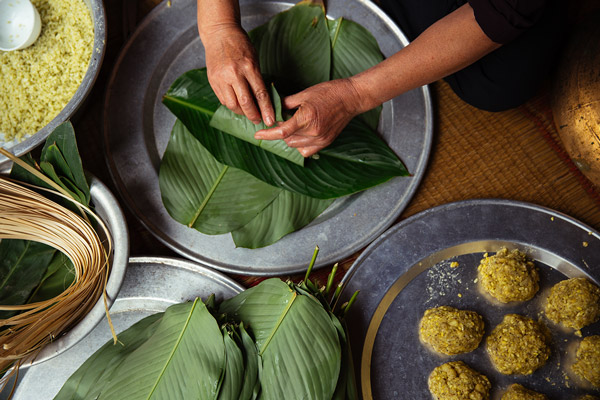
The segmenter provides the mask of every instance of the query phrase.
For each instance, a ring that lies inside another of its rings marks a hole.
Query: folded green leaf
[[[136,350],[152,336],[159,325],[164,313],[158,313],[149,316],[139,321],[118,335],[119,343],[115,345],[112,339],[105,344],[84,362],[67,380],[54,400],[76,400],[95,399],[102,391],[105,384],[111,380],[115,371],[132,352]]]
[[[339,18],[335,20],[327,20],[330,34],[331,44],[331,79],[349,78],[378,64],[384,59],[376,40],[371,33],[359,24],[344,18]],[[363,114],[359,117],[372,129],[376,131],[382,107],[380,106]]]
[[[218,398],[218,400],[239,400],[239,396],[243,385],[244,369],[244,363],[243,354],[237,342],[235,328],[226,326],[222,328],[224,340],[226,360],[225,361],[225,373],[224,377]]]
[[[317,199],[284,190],[281,190],[276,199],[272,202],[247,224],[233,231],[232,235],[235,245],[239,247],[250,248],[257,248],[266,246],[276,242],[284,236],[303,227],[312,221],[326,209],[334,200],[332,199]]]
[[[243,170],[268,184],[311,197],[325,199],[339,197],[369,188],[386,181],[395,176],[407,176],[408,172],[402,163],[386,145],[364,124],[352,122],[326,151],[322,151],[319,159],[310,159],[305,161],[305,167],[294,164],[258,147],[217,130],[209,126],[208,121],[219,106],[218,100],[210,88],[206,74],[206,69],[187,72],[177,79],[163,99],[164,104],[177,116],[208,151],[220,162]],[[382,149],[387,149],[382,157],[363,158],[363,154],[376,153]],[[352,142],[356,150],[349,151],[347,147],[339,144],[338,140],[343,144]],[[393,160],[389,165],[384,162],[393,154]],[[372,148],[374,142],[382,143],[380,147]]]
[[[47,161],[41,161],[39,165],[41,170],[44,174],[55,182],[60,186],[74,199],[79,202],[83,204],[87,204],[85,194],[81,191],[73,184],[67,179],[60,176],[55,170],[54,165]]]
[[[276,198],[281,190],[265,183],[238,169],[224,165],[216,161],[178,120],[173,128],[171,137],[161,163],[159,174],[159,183],[162,199],[166,209],[176,221],[196,229],[206,234],[223,234],[242,227],[256,216]]]
[[[261,399],[330,399],[334,393],[340,369],[341,349],[337,331],[328,314],[316,298],[298,293],[278,279],[274,278],[265,281],[222,303],[219,311],[233,315],[247,323],[252,327],[262,360]]]
[[[299,153],[297,149],[289,147],[283,140],[258,140],[254,138],[255,133],[262,129],[270,129],[263,123],[255,124],[243,115],[239,115],[233,112],[226,107],[221,105],[212,117],[209,124],[214,128],[232,135],[273,153],[303,167],[304,163],[304,157]],[[271,84],[271,97],[274,108],[276,121],[283,121],[281,100],[279,95],[274,86]]]
[[[56,128],[47,138],[40,157],[40,161],[47,161],[56,166],[61,166],[59,172],[73,183],[79,190],[85,194],[85,204],[89,205],[90,196],[88,183],[82,166],[82,162],[78,150],[74,129],[69,120]],[[58,150],[65,162],[64,166],[54,162],[57,155],[56,150]],[[52,150],[51,147],[57,148]]]
[[[194,302],[178,304],[168,308],[152,336],[127,356],[111,375],[110,379],[102,379],[97,384],[103,387],[98,399],[123,400],[131,400],[155,398],[160,399],[215,399],[218,393],[224,371],[225,355],[223,337],[215,319],[199,299]],[[99,369],[104,367],[98,364]]]
[[[260,389],[260,380],[262,367],[262,363],[255,343],[246,330],[242,321],[239,326],[240,335],[243,349],[245,371],[244,372],[243,385],[239,396],[239,400],[255,400],[258,396]]]
[[[315,84],[330,80],[330,44],[326,19],[322,7],[304,0],[288,10],[276,15],[267,23],[249,32],[249,37],[255,46],[262,73],[270,78],[274,79],[275,85],[285,94],[291,94]]]
[[[74,130],[70,121],[67,121],[57,127],[48,137],[42,150],[40,158],[40,166],[43,172],[50,178],[66,190],[73,194],[77,200],[86,205],[89,205],[90,199],[90,190],[83,169],[81,159],[79,155]],[[12,168],[10,176],[15,179],[24,182],[47,188],[52,188],[47,184],[19,166],[15,164]],[[29,153],[21,159],[35,167],[37,164]]]

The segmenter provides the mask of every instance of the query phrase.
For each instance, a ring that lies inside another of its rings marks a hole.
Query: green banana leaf
[[[353,76],[378,64],[384,59],[376,40],[371,33],[359,24],[344,18],[339,18],[335,20],[327,20],[328,24],[331,42],[331,79],[347,78]],[[359,116],[371,129],[376,130],[379,122],[379,116],[383,107],[379,106]]]
[[[27,303],[31,303],[43,301],[57,296],[66,290],[74,281],[76,277],[76,273],[73,264],[67,256],[60,252],[56,251],[41,281],[31,296]]]
[[[210,121],[210,126],[246,141],[254,145],[271,152],[300,166],[304,166],[304,157],[294,148],[289,147],[283,140],[258,140],[254,138],[254,134],[261,129],[269,129],[262,121],[260,124],[255,124],[243,115],[239,115],[222,105],[215,112]],[[271,97],[274,108],[276,121],[283,121],[282,112],[282,106],[280,97],[274,86],[271,84]]]
[[[0,242],[0,304],[7,305],[18,305],[25,304],[35,288],[38,286],[56,251],[55,249],[45,244],[36,242],[14,239],[2,239]],[[2,312],[0,318],[6,318],[15,313]]]
[[[48,137],[43,148],[40,156],[39,169],[64,189],[70,193],[73,197],[84,205],[89,206],[90,198],[90,191],[79,154],[74,130],[70,121],[66,121],[55,129]],[[10,176],[17,180],[52,189],[49,185],[16,164],[12,168]],[[34,167],[38,165],[29,153],[21,159]],[[72,204],[57,200],[62,204],[68,206],[72,206]]]
[[[159,325],[164,313],[158,313],[149,316],[139,321],[118,335],[119,343],[115,345],[112,339],[105,344],[84,362],[69,378],[53,400],[78,400],[93,399],[100,395],[104,386],[99,386],[98,381],[110,381],[116,369],[132,352],[136,350],[152,336]]]
[[[219,311],[237,317],[252,327],[259,352],[262,358],[261,399],[330,399],[334,394],[340,369],[341,349],[337,331],[328,314],[316,298],[298,293],[276,277],[263,282],[222,303]]]
[[[163,98],[163,103],[174,113],[209,152],[220,162],[243,170],[270,185],[311,197],[324,199],[335,198],[357,192],[384,182],[395,176],[407,176],[408,172],[402,163],[382,140],[364,124],[354,119],[327,150],[321,153],[319,158],[306,160],[304,168],[249,143],[214,129],[208,125],[208,121],[219,106],[219,102],[209,86],[205,68],[187,72],[177,79]],[[384,154],[374,160],[360,158],[365,154],[375,154],[383,150]],[[340,146],[338,139],[342,143],[353,142],[351,151],[345,146]],[[374,149],[373,142],[381,143]],[[385,164],[392,156],[393,162]]]
[[[260,380],[262,372],[262,363],[255,343],[246,330],[242,321],[239,325],[240,334],[243,350],[245,371],[244,372],[243,383],[241,391],[240,390],[239,400],[255,400],[258,396],[260,389]]]
[[[221,328],[223,334],[225,349],[225,373],[218,398],[220,400],[239,400],[239,396],[242,389],[244,373],[244,362],[242,349],[240,348],[236,339],[236,334],[235,327],[225,326]]]
[[[198,299],[192,303],[177,304],[168,308],[152,336],[128,355],[114,370],[110,376],[95,383],[103,388],[98,399],[122,400],[150,399],[216,399],[223,377],[225,361],[225,353],[223,337],[216,321],[201,301]],[[93,368],[104,369],[104,365],[97,365]]]
[[[164,206],[171,216],[177,221],[207,234],[222,234],[240,228],[254,218],[278,196],[281,190],[265,183],[240,170],[217,162],[187,130],[180,121],[176,121],[159,169],[159,185]]]
[[[309,1],[303,1],[286,11],[280,13],[275,16],[267,23],[249,32],[249,36],[255,47],[262,74],[272,79],[277,87],[283,89],[282,93],[289,94],[330,79],[330,44],[327,23],[322,7]]]
[[[234,242],[237,247],[251,248],[258,248],[274,243],[289,233],[293,232],[305,226],[313,220],[325,210],[335,200],[331,199],[317,199],[284,190],[280,190],[280,192],[276,199],[272,202],[254,218],[245,225],[231,232]]]

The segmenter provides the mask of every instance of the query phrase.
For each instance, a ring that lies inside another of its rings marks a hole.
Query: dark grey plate
[[[152,314],[164,311],[168,306],[200,297],[204,300],[211,294],[215,294],[217,301],[231,297],[242,291],[243,287],[231,279],[202,265],[185,260],[170,258],[146,257],[130,258],[121,290],[109,312],[117,334],[143,318]],[[35,365],[21,369],[19,380],[13,400],[50,400],[56,395],[64,383],[79,366],[100,347],[112,338],[109,326],[105,317],[85,338],[59,356]],[[2,393],[0,399],[5,399],[6,393]]]
[[[310,225],[270,246],[254,250],[235,248],[230,235],[207,236],[178,223],[169,216],[162,203],[158,183],[158,170],[175,118],[161,103],[162,96],[177,77],[188,70],[205,66],[204,50],[197,33],[195,0],[177,0],[170,3],[163,2],[143,21],[124,48],[117,62],[108,87],[105,105],[104,143],[109,170],[124,201],[145,227],[160,240],[181,255],[226,272],[256,275],[276,275],[304,271],[316,244],[321,248],[316,267],[328,265],[341,260],[367,245],[391,225],[409,202],[423,176],[432,141],[432,114],[429,90],[423,86],[385,103],[379,130],[384,138],[405,163],[413,176],[409,178],[398,178],[365,192],[338,200]],[[407,42],[404,36],[389,18],[371,2],[362,0],[331,0],[327,2],[329,17],[344,16],[363,25],[374,34],[385,56],[389,56],[403,47]],[[264,23],[273,15],[293,5],[293,1],[243,0],[241,4],[242,23],[247,30]]]
[[[542,305],[548,290],[553,284],[568,277],[585,276],[598,283],[600,276],[600,234],[589,227],[561,213],[531,204],[505,200],[472,200],[444,205],[416,215],[394,226],[368,247],[355,262],[344,279],[343,301],[356,290],[362,291],[348,316],[358,381],[362,386],[363,399],[431,399],[427,386],[428,375],[437,366],[452,360],[462,360],[489,377],[493,386],[493,398],[498,398],[504,388],[515,382],[546,394],[553,400],[570,400],[585,392],[567,372],[574,346],[580,339],[570,332],[548,323],[553,335],[553,353],[547,364],[529,376],[504,376],[496,371],[489,360],[483,344],[472,353],[450,357],[437,356],[420,343],[418,336],[418,324],[426,309],[442,305],[477,311],[485,318],[487,334],[508,313],[517,313],[543,320]],[[505,305],[492,302],[480,292],[476,283],[477,267],[484,252],[495,252],[503,246],[524,250],[540,268],[541,290],[530,302]],[[583,336],[600,333],[600,322],[583,329]],[[459,262],[459,267],[451,268],[450,262]]]

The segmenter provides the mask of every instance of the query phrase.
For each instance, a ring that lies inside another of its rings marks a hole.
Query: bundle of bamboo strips
[[[70,328],[88,313],[102,294],[107,307],[107,302],[105,290],[110,268],[109,260],[112,249],[112,243],[109,231],[101,219],[85,206],[77,204],[85,212],[82,216],[16,182],[0,177],[0,239],[19,239],[44,243],[64,253],[71,261],[75,269],[75,280],[63,293],[51,299],[23,305],[0,305],[0,310],[16,312],[14,316],[0,320],[0,372],[15,365],[14,372],[27,356],[34,356],[45,345],[51,342],[66,330]],[[88,219],[87,215],[91,215],[106,238],[104,243]],[[7,374],[0,382],[0,391],[4,388],[11,374]],[[53,191],[54,195],[63,196]]]

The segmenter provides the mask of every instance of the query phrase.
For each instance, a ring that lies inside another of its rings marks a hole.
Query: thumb
[[[289,110],[297,108],[302,104],[304,98],[303,93],[304,92],[300,92],[289,96],[287,96],[283,99],[282,104],[285,108]]]

